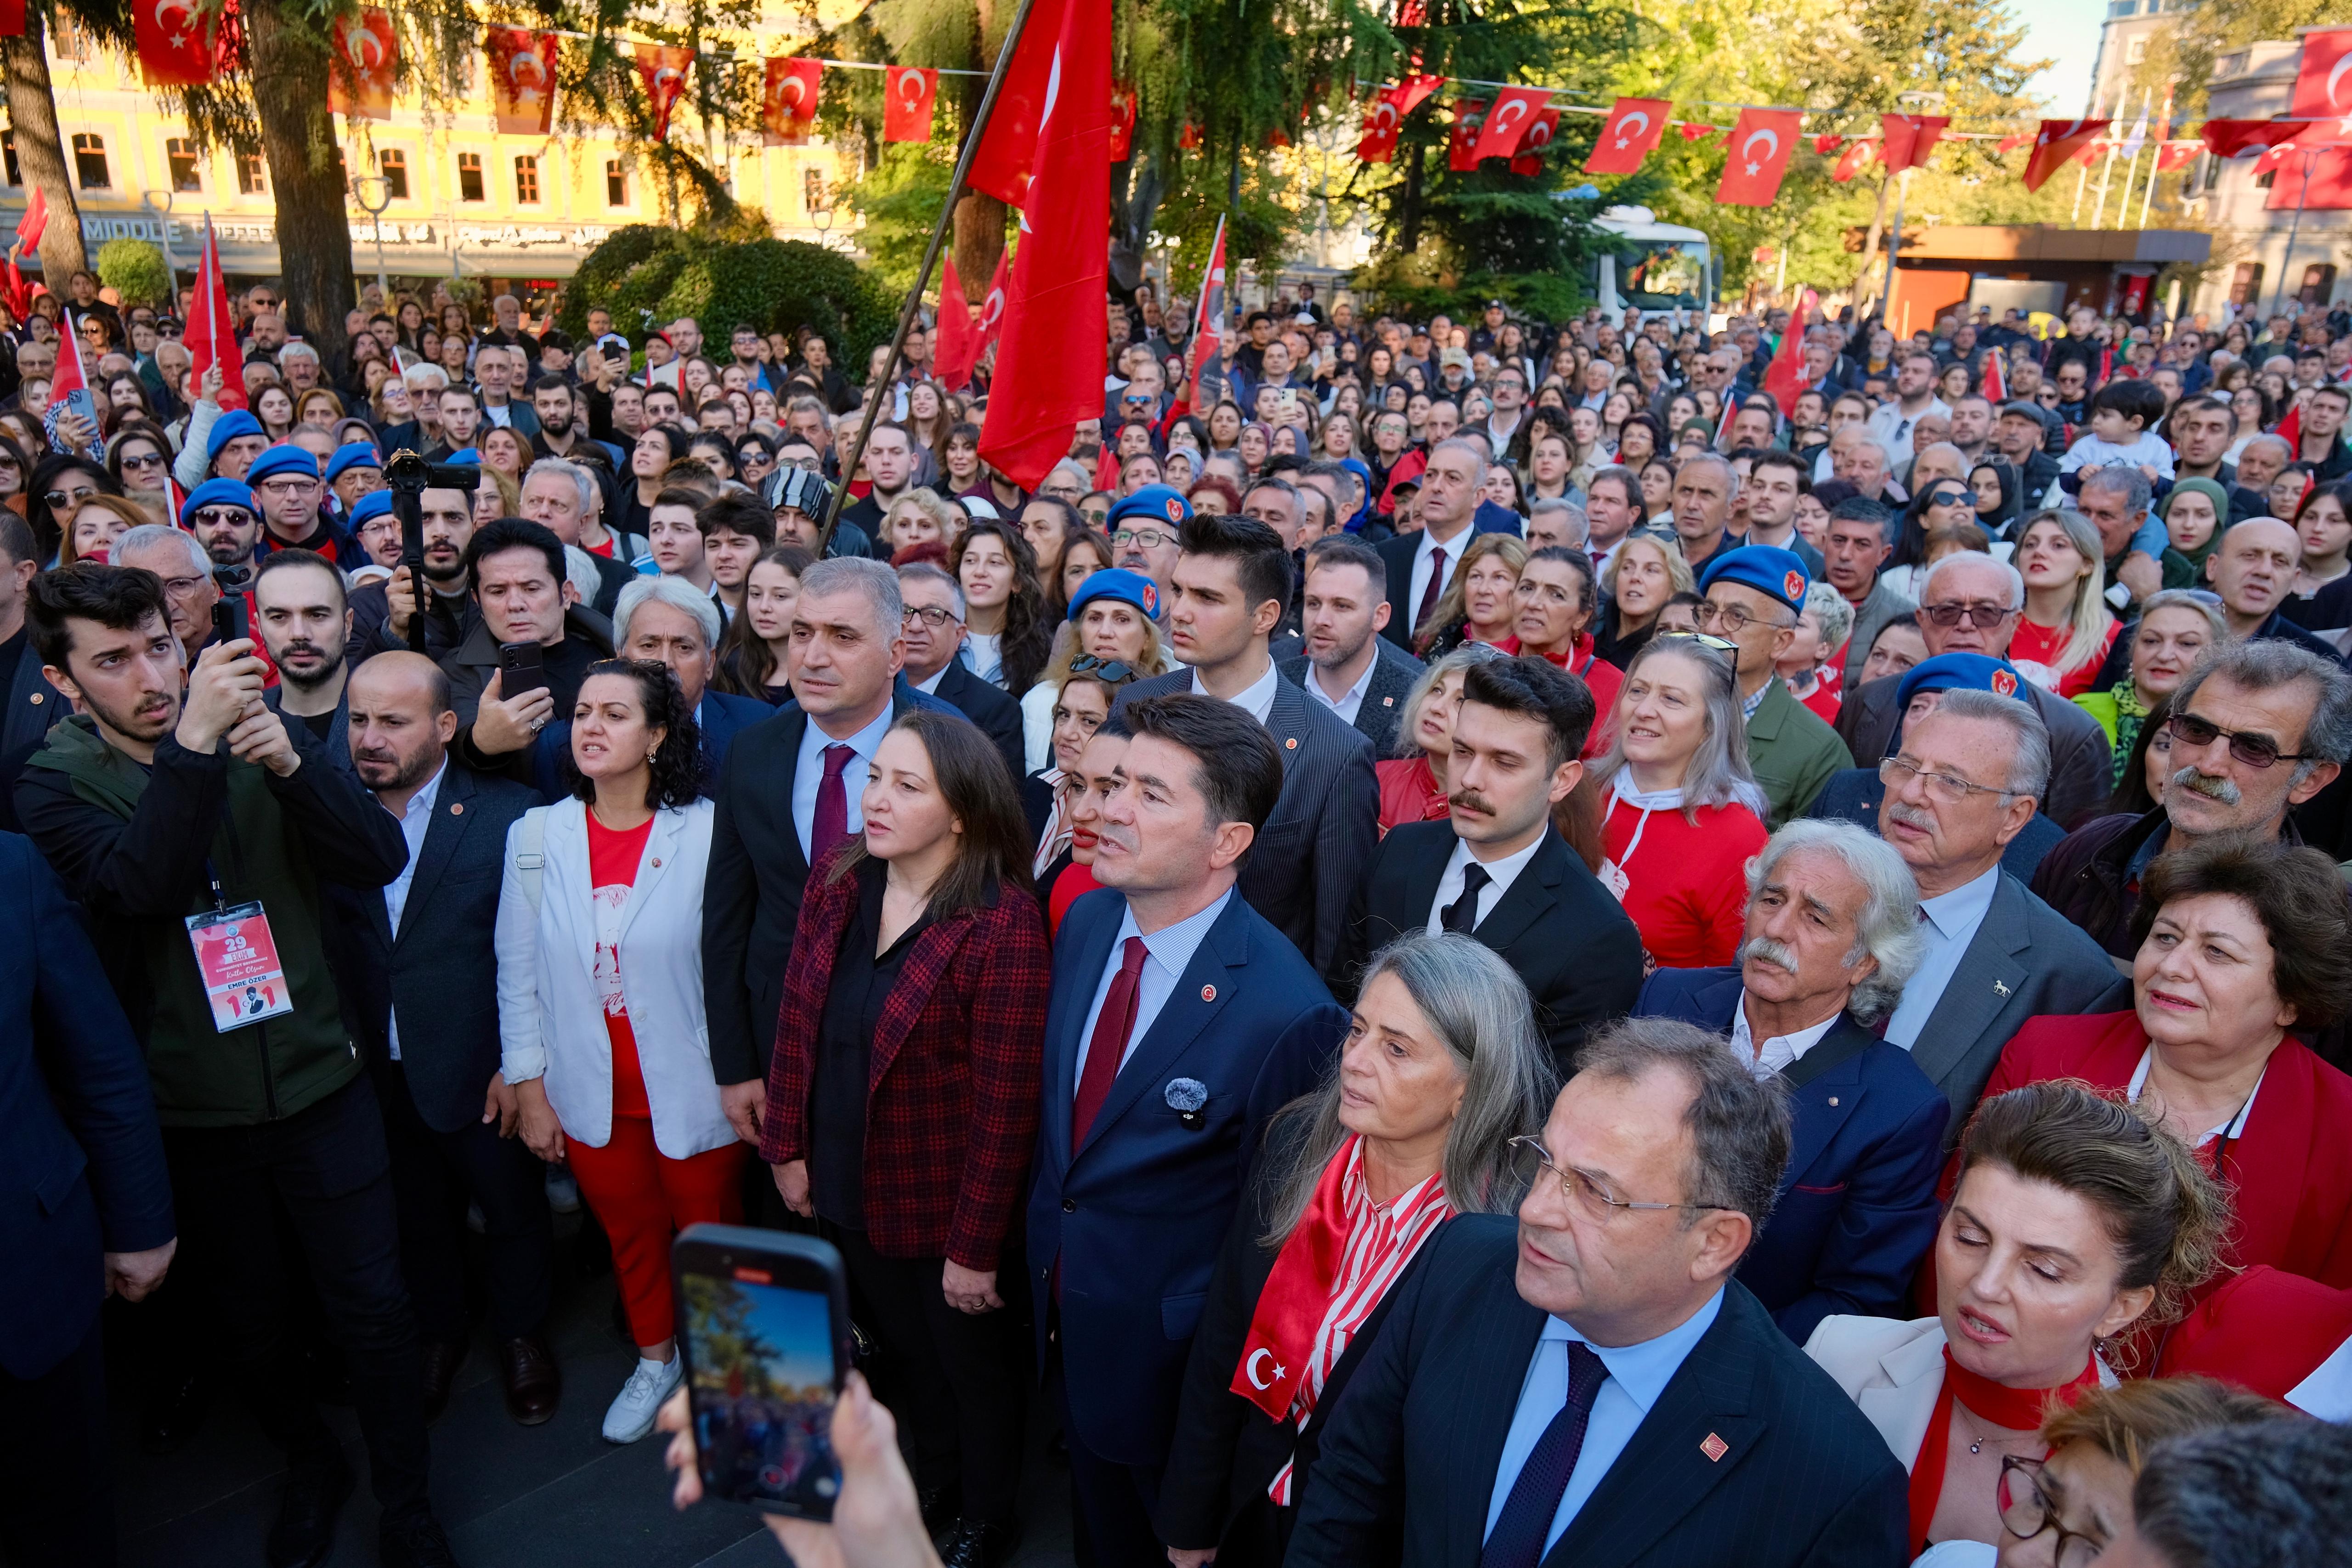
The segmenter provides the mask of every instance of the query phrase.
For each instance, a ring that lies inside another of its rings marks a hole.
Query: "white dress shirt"
[[[1269,658],[1266,668],[1258,679],[1231,699],[1234,705],[1241,707],[1263,726],[1267,722],[1280,679],[1278,669]],[[1192,692],[1196,695],[1213,696],[1203,688],[1198,668],[1192,669]]]
[[[1087,1054],[1107,994],[1122,966],[1126,940],[1141,935],[1148,953],[1139,979],[1137,1013],[1120,1064],[1130,1058],[1172,994],[1202,942],[1236,893],[1230,889],[1193,915],[1149,935],[1141,933],[1131,908],[1128,910],[1111,948],[1080,1034],[1072,1079],[1073,1096],[1083,1079]]]
[[[1461,556],[1475,535],[1475,521],[1451,539],[1441,542],[1425,529],[1420,533],[1420,542],[1416,547],[1408,594],[1403,607],[1407,617],[1417,617],[1428,584],[1437,552],[1443,550],[1444,557],[1442,572],[1438,579],[1438,594],[1442,596],[1459,564]]]
[[[948,670],[955,661],[951,659],[948,664],[944,664],[929,677],[911,683],[916,689],[929,695],[937,695],[938,688]]]
[[[1682,1324],[1647,1342],[1623,1347],[1591,1346],[1609,1372],[1591,1405],[1577,1461],[1545,1538],[1544,1552],[1549,1553],[1616,1461],[1687,1355],[1718,1317],[1722,1299],[1720,1290]],[[1542,1434],[1565,1404],[1569,1391],[1568,1342],[1588,1341],[1571,1326],[1557,1317],[1548,1319],[1527,1373],[1496,1472],[1482,1541],[1494,1528],[1518,1475]]]
[[[1921,900],[1920,932],[1927,943],[1923,956],[1905,987],[1899,1005],[1890,1018],[1884,1037],[1888,1042],[1910,1050],[1927,1021],[1982,923],[1997,889],[2001,868],[1998,862],[1976,879],[1947,892]]]
[[[1871,415],[1867,422],[1868,434],[1887,452],[1890,471],[1911,460],[1914,455],[1914,430],[1918,420],[1930,415],[1940,415],[1948,419],[1950,409],[1938,398],[1931,398],[1927,407],[1915,414],[1905,414],[1899,400],[1883,405]]]
[[[841,774],[846,806],[845,825],[851,836],[863,832],[861,796],[866,779],[866,771],[893,720],[892,704],[886,703],[880,714],[866,726],[840,742],[826,735],[812,716],[806,722],[797,755],[792,786],[792,808],[795,829],[805,859],[809,854],[813,833],[814,813],[824,772],[825,749],[832,744],[847,744],[856,755]]]
[[[1353,727],[1372,675],[1379,668],[1378,648],[1368,642],[1373,656],[1353,685],[1337,697],[1327,694],[1322,684],[1324,671],[1310,660],[1304,685],[1309,696],[1328,708],[1345,723]]]
[[[398,936],[410,889],[436,804],[439,785],[446,774],[446,758],[429,781],[412,796],[399,822],[408,852],[404,866],[395,879],[383,889],[389,928],[395,940]],[[401,1060],[396,1006],[389,1010],[387,1052],[389,1059]]]
[[[1544,837],[1539,833],[1526,847],[1498,860],[1480,862],[1491,879],[1480,891],[1473,930],[1491,913],[1541,847]],[[1433,936],[1443,931],[1442,917],[1444,910],[1458,900],[1465,887],[1466,869],[1473,858],[1469,843],[1458,840],[1436,890],[1424,929]]]
[[[1730,1038],[1731,1049],[1759,1080],[1768,1080],[1790,1067],[1824,1037],[1840,1016],[1834,1014],[1819,1024],[1788,1036],[1767,1037],[1759,1051],[1748,1022],[1744,988],[1739,1005],[1736,1010]]]

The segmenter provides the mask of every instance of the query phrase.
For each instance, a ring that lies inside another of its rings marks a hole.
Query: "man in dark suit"
[[[0,1172],[0,1552],[24,1564],[110,1563],[115,1556],[110,1454],[99,1305],[107,1293],[139,1300],[161,1283],[176,1248],[172,1191],[142,1055],[78,913],[28,839],[0,834],[0,923],[16,935],[16,960],[0,972],[0,1145],[9,1152]]]
[[[1367,737],[1376,759],[1391,753],[1406,696],[1424,668],[1421,661],[1380,634],[1391,618],[1384,561],[1377,551],[1343,533],[1320,539],[1307,551],[1302,613],[1303,653],[1277,661],[1282,675]]]
[[[1784,1091],[1753,1076],[1714,1036],[1685,1024],[1633,1020],[1588,1043],[1581,1070],[1555,1100],[1516,1228],[1501,1216],[1465,1215],[1443,1228],[1394,1293],[1388,1321],[1328,1423],[1286,1562],[1293,1568],[1670,1568],[1737,1562],[1744,1568],[1830,1568],[1903,1563],[1909,1556],[1905,1470],[1852,1402],[1791,1342],[1732,1273],[1769,1212],[1791,1143]]]
[[[1890,847],[1852,824],[1800,822],[1777,833],[1755,863],[1738,966],[1655,972],[1643,986],[1635,1016],[1674,1017],[1728,1037],[1733,1055],[1761,1078],[1780,1077],[1790,1089],[1794,1145],[1771,1218],[1739,1267],[1739,1278],[1798,1344],[1829,1314],[1895,1315],[1918,1262],[1932,1243],[1939,1212],[1935,1192],[1949,1106],[1900,1047],[1879,1039],[1874,1031],[1899,1000],[1921,950],[1917,898],[1908,868]]]
[[[25,615],[26,593],[42,565],[32,532],[24,520],[0,508],[0,830],[15,826],[14,784],[25,763],[44,742],[49,727],[70,710],[43,675],[43,661],[32,648]]]
[[[899,588],[906,613],[904,677],[910,685],[948,703],[981,728],[999,748],[1016,786],[1027,773],[1022,712],[1017,700],[975,674],[959,656],[963,641],[967,605],[961,586],[950,574],[927,562],[898,568]]]
[[[1122,713],[1134,733],[1102,814],[1094,874],[1105,886],[1074,903],[1059,933],[1045,1033],[1044,1104],[1026,1242],[1040,1360],[1057,1395],[1068,1447],[1082,1568],[1134,1568],[1165,1559],[1151,1521],[1191,1341],[1265,1118],[1319,1080],[1348,1023],[1297,950],[1236,891],[1240,866],[1264,850],[1262,833],[1287,786],[1271,736],[1235,705],[1179,692],[1128,703]]]
[[[1955,1142],[2007,1044],[2026,1019],[2043,1015],[2109,1012],[2131,1006],[2131,988],[2095,941],[2033,894],[2006,861],[2010,847],[2043,818],[2034,810],[2050,769],[2048,735],[2032,709],[2013,699],[1964,687],[1946,689],[1932,710],[1906,725],[1879,812],[1877,830],[1911,868],[1920,893],[1924,952],[1883,1033],[1888,1044],[1902,1047],[1950,1103],[1946,1144]]]
[[[355,891],[341,900],[351,957],[340,967],[383,1108],[399,1225],[402,1263],[424,1334],[427,1418],[445,1406],[471,1334],[462,1214],[469,1198],[484,1217],[489,1321],[509,1416],[526,1426],[551,1419],[561,1395],[560,1372],[543,1333],[551,1290],[551,1224],[541,1163],[514,1134],[517,1099],[499,1073],[501,1050],[493,937],[510,825],[539,802],[533,790],[494,775],[477,774],[447,755],[457,724],[446,675],[419,653],[380,653],[350,676],[349,759],[380,806],[398,820],[410,850],[406,869],[382,890]]]
[[[1240,871],[1240,893],[1326,976],[1335,974],[1342,963],[1355,886],[1378,838],[1378,795],[1370,745],[1361,735],[1283,676],[1269,653],[1268,640],[1288,602],[1291,563],[1276,530],[1256,520],[1223,515],[1196,517],[1181,527],[1180,556],[1171,574],[1168,626],[1177,658],[1192,668],[1128,686],[1117,705],[1176,691],[1219,698],[1244,710],[1274,737],[1284,772],[1280,800],[1256,834],[1255,847]]]
[[[1487,464],[1485,444],[1450,437],[1431,447],[1416,502],[1423,528],[1385,540],[1377,547],[1387,572],[1386,595],[1390,615],[1381,635],[1399,647],[1409,650],[1421,622],[1438,604],[1474,535]]]
[[[713,789],[716,809],[703,910],[703,980],[712,1066],[730,1122],[746,1142],[755,1142],[785,973],[810,864],[864,829],[859,799],[867,765],[892,721],[909,707],[950,708],[898,679],[903,660],[903,607],[895,574],[881,563],[843,556],[810,567],[793,610],[792,638],[802,650],[794,679],[795,700],[740,733]]]
[[[1638,929],[1552,826],[1552,809],[1573,791],[1584,770],[1579,759],[1595,717],[1594,699],[1582,681],[1538,658],[1524,658],[1471,666],[1455,722],[1450,821],[1409,824],[1391,830],[1375,850],[1356,909],[1351,968],[1389,942],[1410,931],[1454,931],[1473,936],[1506,958],[1528,985],[1540,1026],[1563,1079],[1573,1074],[1577,1050],[1591,1027],[1627,1012],[1642,984],[1643,948]]]

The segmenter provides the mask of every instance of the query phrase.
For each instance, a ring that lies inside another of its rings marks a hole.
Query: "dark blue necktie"
[[[1599,1356],[1582,1342],[1567,1341],[1570,1386],[1566,1400],[1528,1455],[1483,1549],[1479,1568],[1537,1568],[1543,1555],[1546,1539],[1576,1465],[1595,1397],[1609,1373]]]

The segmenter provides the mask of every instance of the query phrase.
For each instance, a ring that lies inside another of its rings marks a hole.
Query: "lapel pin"
[[[2007,986],[2005,983],[1996,979],[1993,985],[1997,994],[2005,997],[2011,994],[2011,988]]]
[[[1286,740],[1286,748],[1295,751],[1298,745],[1298,741],[1295,736]]]
[[[663,863],[661,859],[657,858],[651,861],[652,868],[656,869],[660,868]]]
[[[1699,1446],[1701,1452],[1712,1462],[1719,1462],[1729,1450],[1729,1445],[1717,1434],[1710,1432]]]
[[[1383,698],[1383,708],[1393,708],[1395,699],[1391,696]]]
[[[1834,1096],[1830,1096],[1827,1102],[1830,1107],[1834,1108],[1840,1104],[1838,1097]]]
[[[46,694],[36,692],[30,695],[30,703],[37,706],[42,704]]]
[[[450,807],[450,815],[454,816],[462,815],[464,808],[462,803],[453,803]]]
[[[1203,1003],[1213,1003],[1216,996],[1216,990],[1213,984],[1204,984],[1201,993],[1201,996]]]

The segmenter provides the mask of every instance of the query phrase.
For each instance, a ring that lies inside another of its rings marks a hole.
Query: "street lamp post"
[[[390,298],[381,222],[382,214],[388,206],[391,196],[388,179],[380,174],[352,176],[350,184],[354,200],[372,216],[378,268],[377,283],[380,298],[388,304]]]
[[[174,199],[174,193],[168,189],[159,190],[149,187],[142,192],[142,204],[158,216],[162,249],[171,283],[171,292],[175,310],[178,301],[176,263],[172,246],[172,226],[170,216]]]

